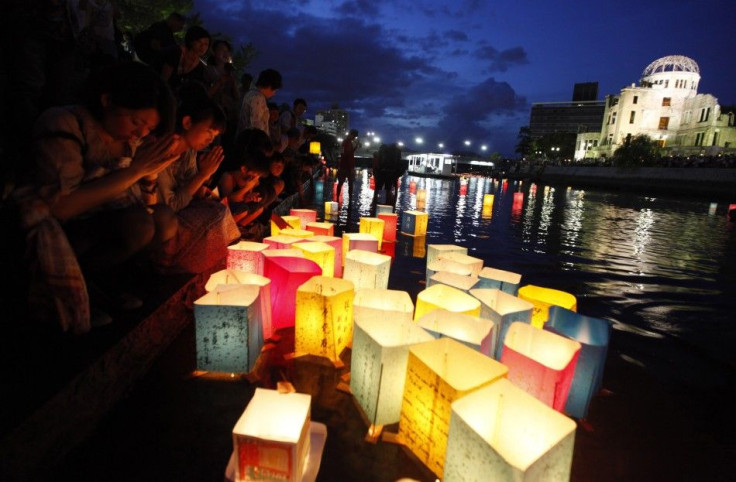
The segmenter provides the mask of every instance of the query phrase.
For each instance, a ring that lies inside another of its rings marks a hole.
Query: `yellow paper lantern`
[[[309,152],[310,154],[319,155],[321,152],[321,147],[320,142],[312,141],[309,145]]]
[[[494,203],[494,198],[495,198],[494,194],[485,194],[483,198],[483,209],[489,208],[493,208],[492,207]]]
[[[442,477],[447,443],[451,409],[450,404],[468,394],[505,377],[508,369],[498,362],[450,338],[442,338],[437,340],[410,346],[406,378],[399,425],[399,437],[413,453],[439,477]]]
[[[310,439],[309,432],[311,395],[297,393],[280,393],[275,390],[256,388],[254,395],[233,429],[233,443],[236,456],[236,481],[263,480],[281,480],[291,482],[301,482],[310,450]]]
[[[474,297],[460,290],[442,284],[438,284],[427,288],[418,293],[417,298],[414,320],[417,320],[426,314],[437,309],[444,309],[452,312],[468,314],[476,317],[480,315],[480,302]]]
[[[401,222],[401,232],[408,235],[415,236],[424,236],[427,234],[428,218],[428,214],[425,212],[413,210],[409,210],[402,213]]]
[[[296,298],[295,331],[295,351],[299,354],[309,354],[325,357],[335,362],[340,362],[339,355],[352,342],[353,324],[353,309],[354,287],[350,281],[342,279],[317,276],[312,278],[297,289]]]
[[[281,235],[304,239],[310,238],[314,236],[314,232],[306,230],[300,229],[291,228],[281,229],[280,232]]]
[[[361,217],[359,221],[359,232],[362,233],[372,234],[378,241],[378,250],[380,250],[382,245],[383,236],[384,228],[385,223],[383,219],[372,217]]]
[[[314,242],[319,242],[327,244],[334,249],[334,277],[342,277],[343,268],[342,267],[342,258],[343,240],[339,237],[328,235],[316,235],[308,240]]]
[[[261,319],[262,333],[261,340],[269,339],[272,335],[272,316],[270,286],[271,282],[268,278],[254,273],[250,273],[233,270],[222,270],[212,274],[209,278],[205,286],[205,290],[209,292],[213,291],[217,288],[225,288],[229,286],[246,285],[253,285],[259,287],[259,293],[261,313]]]
[[[282,218],[291,228],[296,229],[301,229],[300,219],[296,216],[290,216],[282,216]],[[279,234],[281,230],[277,224],[272,220],[270,222],[271,233],[270,231],[271,236],[275,236]]]
[[[426,189],[417,189],[416,198],[417,203],[418,205],[421,203],[426,203],[427,196],[427,192]]]
[[[492,357],[494,323],[489,320],[459,313],[454,313],[443,309],[439,309],[428,313],[417,320],[417,324],[429,332],[436,338],[449,337],[487,356]]]
[[[530,324],[532,316],[533,306],[530,302],[526,301],[497,289],[482,288],[482,289],[471,289],[469,293],[481,302],[481,318],[485,318],[491,320],[495,325],[493,345],[494,347],[492,356],[497,359],[500,359],[502,348],[506,333],[513,322],[522,322]]]
[[[329,277],[333,277],[335,270],[334,266],[335,260],[335,251],[333,247],[323,242],[315,242],[311,241],[307,242],[302,241],[293,245],[297,249],[301,250],[304,254],[304,257],[313,261],[319,265],[322,269],[322,276]]]
[[[358,319],[356,306],[356,316],[351,356],[351,368],[350,387],[353,395],[369,421],[375,426],[387,425],[399,422],[407,368],[409,346],[418,343],[433,341],[432,336],[412,322],[410,317],[394,318],[394,310],[376,310],[369,316],[365,314]],[[356,303],[359,292],[384,290],[361,290],[356,293]],[[399,309],[397,315],[404,313],[403,309]]]
[[[269,244],[246,241],[241,241],[236,244],[228,246],[227,250],[228,251],[226,265],[227,269],[249,272],[263,275],[264,261],[262,252],[270,247]]]
[[[549,319],[549,306],[557,305],[575,312],[577,308],[577,301],[575,296],[569,293],[563,291],[532,285],[526,285],[518,289],[518,297],[528,301],[534,305],[534,310],[532,316],[532,325],[537,328],[543,328],[544,324]]]
[[[390,256],[356,249],[349,252],[346,256],[346,260],[343,274],[343,278],[350,281],[354,284],[356,289],[387,289],[390,272],[391,259]]]
[[[466,255],[459,252],[446,252],[439,255],[439,260],[447,260],[462,265],[467,266],[470,270],[472,275],[478,277],[483,267],[483,261],[482,259]]]
[[[444,468],[444,482],[509,480],[520,481],[566,481],[570,479],[576,427],[575,422],[545,405],[523,391],[507,380],[502,379],[478,390],[453,403]]]
[[[334,236],[334,223],[328,222],[311,222],[306,225],[306,230],[311,231],[316,235]]]
[[[427,247],[427,264],[430,264],[438,260],[440,256],[447,253],[456,252],[467,255],[468,249],[464,247],[452,244],[429,244]]]
[[[343,267],[345,264],[345,259],[348,252],[355,249],[374,252],[378,252],[378,240],[374,235],[366,233],[343,233],[342,239],[343,239],[342,259]]]
[[[331,215],[337,214],[337,213],[339,209],[339,205],[337,202],[333,201],[326,201],[324,207],[325,217],[331,217]]]
[[[462,275],[450,272],[442,271],[438,271],[429,278],[428,287],[438,284],[442,284],[453,287],[465,292],[468,292],[478,284],[478,277]]]

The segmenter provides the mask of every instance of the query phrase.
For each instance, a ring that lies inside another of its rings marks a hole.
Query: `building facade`
[[[339,138],[344,137],[349,130],[349,115],[347,111],[340,109],[336,104],[329,110],[318,111],[315,116],[315,126],[320,130]]]
[[[658,143],[667,155],[679,156],[728,154],[736,152],[736,130],[733,113],[722,113],[717,98],[709,94],[699,94],[697,90],[701,78],[699,68],[695,61],[685,56],[666,56],[651,63],[645,68],[639,83],[623,88],[619,94],[606,96],[602,124],[595,135],[579,134],[576,141],[575,159],[610,157],[620,147],[637,135],[646,135]]]

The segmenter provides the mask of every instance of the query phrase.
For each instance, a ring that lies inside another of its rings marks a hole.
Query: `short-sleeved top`
[[[251,88],[244,97],[240,112],[237,133],[249,128],[257,128],[269,135],[269,111],[266,97],[256,88]]]
[[[189,182],[198,172],[196,151],[189,149],[183,153],[180,157],[165,169],[158,176],[158,188],[159,200],[170,207],[175,211],[179,211],[188,205],[191,201],[193,196],[185,188],[185,184]]]

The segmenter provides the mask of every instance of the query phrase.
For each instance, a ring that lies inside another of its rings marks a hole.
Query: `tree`
[[[633,137],[627,140],[624,145],[618,148],[613,155],[613,161],[616,166],[629,167],[639,167],[653,164],[660,156],[659,148],[656,142],[647,135],[642,134]]]
[[[146,29],[153,23],[166,19],[168,15],[175,12],[186,15],[193,9],[193,0],[119,0],[117,2],[120,12],[120,17],[118,21],[118,27],[123,31],[135,35]],[[201,24],[198,14],[196,14],[188,19],[188,25]]]
[[[532,155],[535,151],[535,144],[533,139],[531,136],[531,130],[529,126],[522,126],[519,131],[518,137],[518,143],[514,151],[519,154],[523,157]]]

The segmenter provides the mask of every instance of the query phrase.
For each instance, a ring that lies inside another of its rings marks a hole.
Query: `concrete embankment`
[[[647,167],[637,168],[599,167],[547,166],[533,177],[537,181],[550,184],[564,184],[583,187],[585,186],[657,194],[699,196],[736,203],[736,169],[702,168],[651,168]]]

